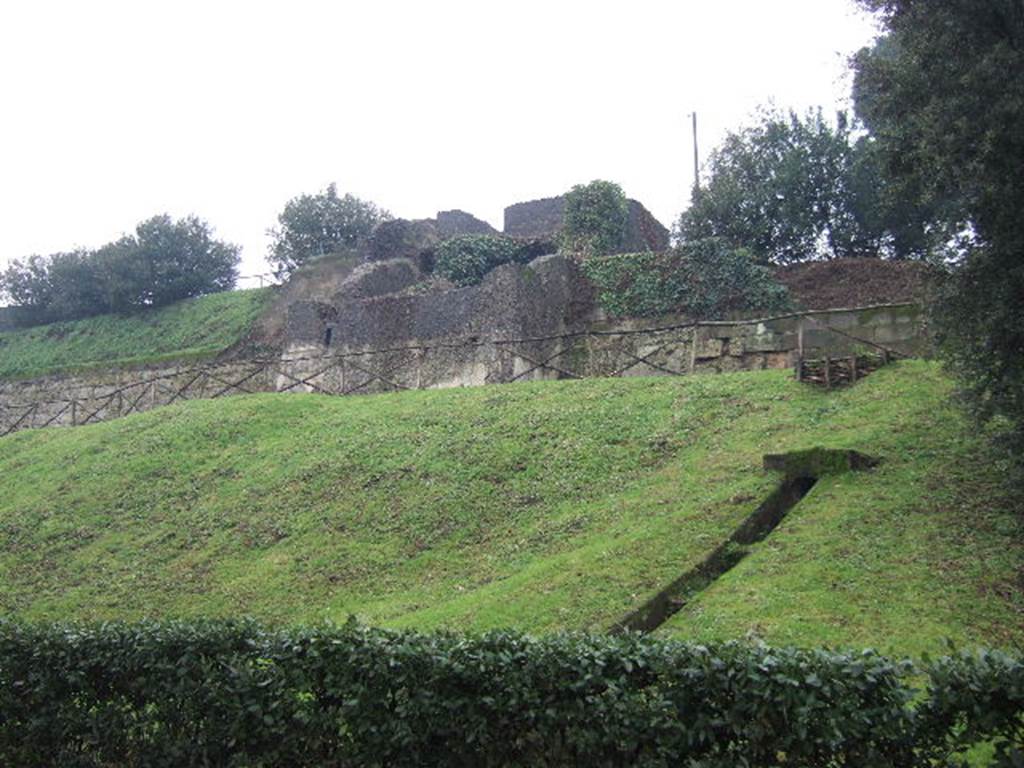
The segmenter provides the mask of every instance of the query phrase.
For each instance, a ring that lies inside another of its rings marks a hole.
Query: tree
[[[174,221],[167,214],[151,217],[137,226],[134,241],[124,242],[121,260],[127,260],[138,277],[138,292],[134,302],[139,306],[162,306],[187,298],[232,289],[237,278],[240,250],[238,246],[214,239],[209,225],[193,215]]]
[[[174,220],[164,213],[140,223],[133,235],[126,235],[93,251],[82,249],[13,261],[0,276],[0,292],[16,305],[33,308],[33,318],[41,322],[75,319],[111,312],[127,312],[148,307],[157,307],[187,298],[231,289],[235,283],[239,259],[239,247],[214,239],[210,225],[194,216]]]
[[[102,292],[98,270],[90,252],[80,249],[74,251],[57,253],[47,256],[33,255],[24,260],[13,260],[0,276],[0,290],[12,304],[31,310],[31,322],[38,323],[81,318],[109,311]]]
[[[1024,2],[1020,0],[948,0],[938,3],[915,0],[859,0],[862,6],[879,14],[887,34],[854,57],[856,110],[877,140],[891,182],[915,189],[940,214],[946,233],[959,232],[960,251],[943,299],[937,303],[937,328],[942,348],[976,414],[984,421],[998,420],[1008,426],[1004,432],[1019,452],[1024,448],[1024,217],[1024,176],[1019,168],[1024,152]]]
[[[367,237],[380,222],[390,219],[390,214],[370,202],[361,200],[349,194],[339,197],[335,186],[332,182],[323,192],[313,195],[301,195],[288,201],[278,219],[278,226],[267,231],[272,238],[269,259],[279,277],[284,277],[298,266],[312,258],[354,246]]]
[[[42,311],[52,302],[53,288],[49,273],[49,259],[39,255],[33,255],[23,260],[19,259],[12,260],[0,276],[0,295],[16,306]]]
[[[902,257],[925,255],[929,247],[927,213],[885,187],[873,141],[867,136],[856,136],[845,115],[840,114],[833,128],[818,109],[801,118],[794,112],[762,111],[756,124],[729,135],[709,159],[710,181],[696,192],[692,206],[682,215],[677,231],[683,241],[714,237],[722,238],[736,247],[749,248],[760,262],[784,264],[817,258],[884,255]]]
[[[624,241],[629,217],[628,202],[620,186],[610,181],[595,180],[585,185],[575,185],[565,196],[564,218],[562,235],[563,247],[570,252],[588,255],[602,255],[615,252],[620,249]]]

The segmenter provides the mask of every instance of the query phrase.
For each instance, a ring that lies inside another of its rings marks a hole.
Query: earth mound
[[[931,265],[914,261],[898,261],[869,258],[847,258],[827,261],[805,262],[776,269],[776,278],[787,287],[798,307],[808,309],[850,308],[883,304],[924,301],[939,271]]]

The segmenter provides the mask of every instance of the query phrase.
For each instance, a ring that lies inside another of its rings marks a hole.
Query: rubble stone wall
[[[563,228],[565,200],[562,196],[513,204],[504,210],[504,234],[524,238],[557,239]],[[659,251],[667,249],[669,245],[669,232],[639,201],[629,199],[629,215],[622,252]]]

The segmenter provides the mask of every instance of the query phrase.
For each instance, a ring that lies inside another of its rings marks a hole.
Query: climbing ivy
[[[477,285],[487,272],[502,264],[509,263],[525,263],[537,255],[529,242],[519,241],[513,238],[495,235],[460,235],[445,240],[435,249],[435,272],[460,286]]]
[[[790,306],[787,289],[776,281],[768,268],[756,264],[748,250],[733,248],[720,239],[708,238],[687,243],[667,252],[649,252],[593,257],[583,260],[583,270],[597,288],[600,303],[611,314],[617,316],[653,316],[671,313],[681,313],[699,319],[712,319],[738,312],[759,312],[783,310]]]

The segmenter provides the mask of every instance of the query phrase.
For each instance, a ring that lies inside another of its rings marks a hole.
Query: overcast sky
[[[689,112],[698,111],[702,156],[764,102],[795,108],[848,106],[847,56],[871,40],[875,26],[847,0],[698,0],[607,2],[449,0],[334,2],[231,2],[223,0],[33,2],[5,3],[0,11],[0,264],[11,258],[108,242],[153,213],[196,214],[212,223],[220,237],[243,245],[243,273],[265,272],[266,232],[288,198],[337,182],[339,190],[376,202],[399,217],[426,217],[449,207],[466,209],[500,228],[504,205],[561,193],[573,184],[597,178],[615,180],[667,225],[686,207],[693,179]]]

